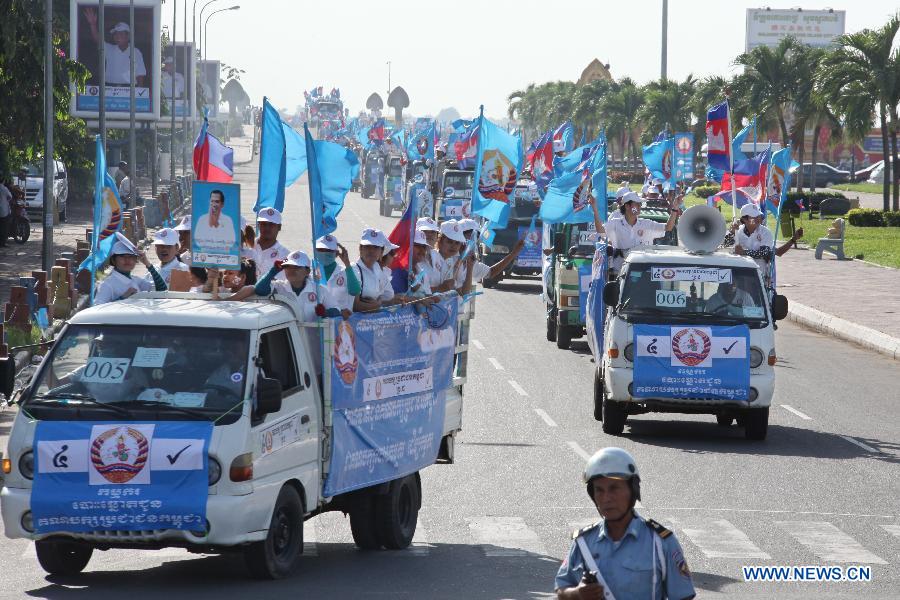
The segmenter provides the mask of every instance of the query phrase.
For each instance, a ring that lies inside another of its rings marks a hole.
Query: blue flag
[[[791,182],[791,168],[792,164],[791,147],[789,146],[774,153],[771,158],[766,189],[766,205],[776,216],[776,223],[780,221],[780,217]]]
[[[492,221],[500,228],[505,228],[508,220],[510,199],[513,195],[523,161],[523,152],[521,138],[510,134],[483,117],[483,106],[479,118],[477,146],[474,175],[474,188],[472,192],[472,212]]]
[[[79,271],[86,268],[93,274],[105,262],[108,257],[116,238],[116,232],[121,230],[123,223],[122,207],[115,182],[112,177],[108,174],[105,154],[100,136],[96,136],[95,179],[92,249],[90,254],[79,267]],[[90,297],[93,298],[93,284]]]
[[[352,151],[338,144],[322,140],[314,140],[305,123],[304,126],[306,151],[309,168],[309,178],[311,213],[313,217],[313,240],[333,232],[337,229],[337,218],[343,207],[345,197],[359,171],[358,159]]]
[[[555,129],[553,135],[553,141],[562,140],[564,144],[565,150],[567,152],[571,151],[574,147],[574,126],[570,121],[566,121]]]
[[[553,172],[557,176],[583,169],[585,165],[585,161],[592,157],[597,145],[602,141],[598,136],[598,139],[574,149],[563,157],[554,157],[553,164]]]
[[[540,209],[540,217],[543,223],[593,223],[593,211],[589,204],[590,196],[595,196],[599,202],[598,208],[602,218],[605,214],[607,184],[606,171],[606,143],[601,137],[601,142],[594,146],[590,155],[584,158],[577,169],[553,179],[543,200]]]
[[[735,164],[741,160],[746,160],[747,158],[746,154],[742,152],[741,147],[752,130],[755,130],[756,124],[756,118],[754,117],[749,124],[739,131],[734,137],[732,143],[733,160]]]
[[[643,146],[643,160],[646,167],[653,177],[666,181],[671,179],[673,172],[674,142],[674,136],[658,142],[654,142],[647,146]]]
[[[293,184],[307,168],[306,146],[303,137],[280,118],[278,111],[264,98],[263,114],[261,132],[258,184],[258,196],[253,211],[257,212],[263,208],[273,207],[283,213],[284,205],[285,188]]]
[[[406,149],[409,160],[434,159],[434,147],[433,140],[435,132],[435,126],[433,122],[428,128],[412,135],[409,140]]]

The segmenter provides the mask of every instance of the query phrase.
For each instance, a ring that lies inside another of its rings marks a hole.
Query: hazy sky
[[[318,85],[340,87],[346,106],[356,115],[374,90],[385,98],[388,85],[387,61],[391,61],[391,86],[402,85],[409,94],[411,114],[433,113],[452,105],[465,116],[475,114],[483,102],[487,116],[505,116],[507,94],[530,83],[576,79],[593,57],[609,63],[613,77],[629,76],[641,83],[660,77],[661,0],[462,0],[441,2],[404,0],[376,2],[361,0],[217,0],[205,11],[204,20],[214,9],[239,4],[242,8],[214,15],[208,25],[208,56],[247,70],[240,80],[256,105],[267,95],[276,106],[293,108],[303,101],[303,90]],[[731,60],[745,49],[746,9],[767,4],[742,0],[669,0],[668,78],[734,73]],[[830,8],[846,10],[846,32],[878,26],[900,8],[898,0],[857,0]],[[824,3],[791,0],[771,8],[826,9]],[[163,6],[163,24],[171,24],[171,3]]]

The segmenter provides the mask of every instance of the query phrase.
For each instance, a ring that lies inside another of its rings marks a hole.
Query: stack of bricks
[[[29,310],[28,297],[28,289],[22,286],[12,286],[10,290],[10,300],[5,304],[4,313],[4,322],[7,330],[12,329],[17,329],[24,332],[30,331],[31,327],[31,315]]]
[[[50,276],[49,295],[52,317],[54,318],[65,319],[70,316],[74,303],[72,299],[72,293],[74,293],[74,276],[70,273],[67,265],[59,265],[60,262],[70,263],[65,259],[58,259],[56,265],[52,267]]]
[[[91,281],[91,272],[87,269],[82,269],[77,273],[75,283],[76,288],[79,293],[84,294],[89,293]],[[87,259],[90,254],[90,242],[83,240],[77,240],[76,244],[75,259],[75,264],[80,265]],[[91,230],[88,230],[87,236],[90,240]]]
[[[37,270],[39,271],[32,271],[31,274],[35,281],[35,290],[37,303],[36,305],[37,309],[48,307],[48,300],[49,296],[47,271]]]

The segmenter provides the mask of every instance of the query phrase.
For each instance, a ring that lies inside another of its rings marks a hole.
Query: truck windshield
[[[32,177],[39,178],[43,177],[43,164],[34,163],[23,166],[22,170],[26,172],[28,177]]]
[[[244,397],[248,355],[248,332],[240,330],[162,327],[95,325],[70,325],[45,359],[24,403],[25,410],[51,410],[56,413],[67,408],[90,408],[94,410],[141,411],[150,408],[160,414],[171,413],[179,418],[214,419],[234,409],[238,411]]]
[[[400,177],[402,174],[402,168],[401,163],[399,159],[391,159],[389,166],[389,176],[394,177]]]
[[[445,172],[443,180],[443,188],[451,187],[457,190],[471,190],[473,186],[473,172]]]
[[[526,187],[522,187],[516,186],[514,200],[510,205],[510,213],[509,217],[513,219],[529,219],[539,211],[539,207],[532,198],[530,190]]]
[[[645,318],[683,319],[701,323],[710,322],[738,322],[759,325],[766,323],[765,297],[756,269],[751,267],[744,268],[669,264],[631,263],[627,270],[618,313],[626,317]]]

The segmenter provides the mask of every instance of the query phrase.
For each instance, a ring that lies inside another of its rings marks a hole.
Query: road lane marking
[[[557,423],[543,410],[539,408],[535,408],[534,411],[549,427],[557,427]]]
[[[585,461],[590,460],[590,455],[582,448],[580,446],[577,442],[573,441],[567,441],[567,445],[581,458]]]
[[[528,395],[526,391],[514,380],[511,379],[507,381],[511,386],[519,395],[524,396]]]
[[[471,344],[480,350],[484,350],[485,348],[481,342],[475,339],[471,339]]]
[[[847,534],[831,523],[819,521],[776,521],[776,525],[783,529],[818,557],[827,561],[862,564],[888,564],[885,560],[872,553]]]
[[[305,521],[303,529],[303,549],[302,556],[314,557],[318,556],[317,542],[318,538],[316,524],[319,519],[311,519],[306,521]]]
[[[709,558],[719,558],[742,559],[748,558],[763,559],[770,559],[770,555],[765,552],[753,543],[745,533],[726,520],[719,520],[703,521],[700,525],[693,527],[674,521],[687,537]]]
[[[896,537],[900,538],[900,524],[889,524],[885,525],[880,525],[884,530]]]
[[[880,451],[872,447],[849,436],[843,435],[838,435],[843,439],[851,443],[868,452],[876,454],[881,454]]]
[[[782,408],[804,420],[812,420],[812,418],[800,411],[796,409],[789,405],[782,404],[781,407]]]
[[[488,360],[496,370],[504,370],[503,366],[493,357],[488,357]]]
[[[466,518],[470,531],[481,546],[486,556],[491,557],[518,557],[530,554],[545,555],[546,551],[540,538],[536,532],[529,528],[523,519],[519,517],[477,517]]]
[[[411,544],[404,553],[416,557],[424,557],[429,555],[431,550],[435,545],[428,543],[428,534],[427,529],[423,526],[420,512],[416,527],[416,529]]]

